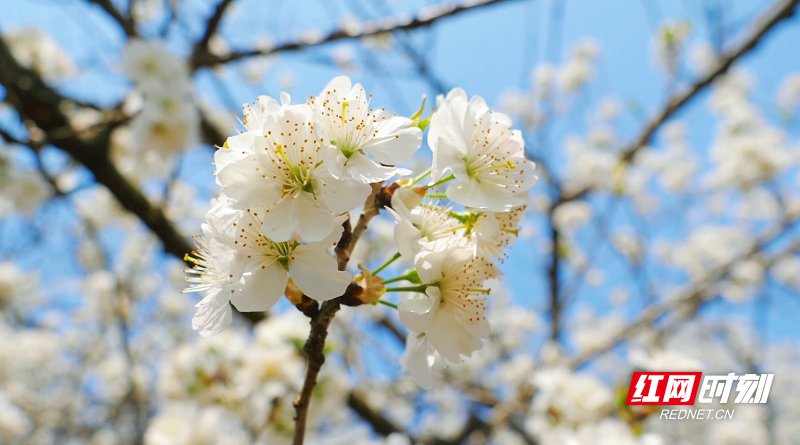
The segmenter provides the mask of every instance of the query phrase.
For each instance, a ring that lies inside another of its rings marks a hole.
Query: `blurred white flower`
[[[795,288],[800,288],[800,258],[796,256],[782,256],[773,265],[770,270],[770,274],[774,279],[783,284]]]
[[[23,66],[33,70],[48,81],[58,81],[75,74],[77,70],[71,57],[49,34],[36,27],[29,27],[4,33],[3,37],[16,60]]]

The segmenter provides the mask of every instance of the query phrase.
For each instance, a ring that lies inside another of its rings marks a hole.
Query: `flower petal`
[[[444,358],[454,363],[460,363],[461,355],[469,356],[475,351],[481,348],[483,344],[481,338],[484,334],[488,334],[488,324],[485,319],[471,324],[466,324],[458,318],[453,310],[444,309],[436,311],[436,317],[426,334],[432,345]]]
[[[192,320],[192,326],[194,330],[198,330],[201,337],[209,337],[217,334],[230,325],[232,317],[228,290],[215,289],[196,305],[198,309]]]
[[[414,379],[422,388],[427,390],[433,388],[435,381],[431,369],[435,359],[434,352],[424,334],[410,332],[407,338],[405,351],[400,360],[403,371],[411,375]]]
[[[465,206],[480,209],[488,209],[495,212],[504,212],[509,211],[513,208],[527,203],[526,197],[527,195],[513,196],[500,186],[491,183],[481,184],[472,179],[465,181],[460,181],[450,184],[446,190],[446,194],[449,199]]]
[[[411,222],[405,219],[396,218],[397,222],[394,232],[394,239],[399,252],[404,258],[413,258],[419,252],[420,248],[419,242],[421,238],[421,233]],[[393,216],[397,214],[389,209]]]
[[[298,207],[300,199],[295,199],[291,196],[287,195],[282,199],[273,207],[263,215],[262,233],[274,241],[280,242],[287,241],[293,238],[295,229],[298,225]]]
[[[283,296],[288,280],[288,276],[285,269],[274,258],[254,265],[244,279],[245,283],[241,292],[234,292],[231,297],[231,302],[240,312],[259,312],[268,310]]]
[[[264,178],[262,173],[257,169],[262,162],[272,163],[268,156],[257,154],[237,161],[229,165],[217,174],[218,181],[223,187],[223,193],[236,202],[232,204],[235,208],[241,209],[253,206],[271,207],[282,197],[281,183],[270,178]]]
[[[438,289],[430,286],[428,289],[429,294],[415,293],[409,295],[411,296],[404,295],[398,307],[400,319],[404,326],[411,331],[422,333],[427,331],[431,326],[434,320],[436,303],[438,303],[440,294]]]
[[[437,149],[434,151],[433,160],[431,171],[431,180],[429,185],[432,185],[446,176],[448,172],[452,172],[457,178],[467,178],[466,166],[463,160],[466,156],[465,152],[466,148],[462,149],[457,148],[458,144],[454,144],[450,139],[440,139]]]
[[[445,249],[447,247],[446,240],[442,239],[432,243],[426,243],[427,249],[420,251],[416,256],[414,260],[418,275],[423,282],[429,284],[439,281],[442,277],[442,270],[444,259],[448,253]],[[429,250],[434,248],[438,251]]]
[[[323,208],[322,202],[313,200],[305,194],[301,194],[296,200],[297,222],[297,235],[303,242],[312,242],[319,241],[330,235],[334,228],[334,217],[330,210]]]
[[[395,116],[385,120],[381,120],[381,116],[376,113],[375,117],[380,122],[376,127],[376,133],[362,148],[382,164],[393,165],[401,164],[409,161],[421,146],[422,140],[422,131],[416,126],[412,127],[412,121],[404,117]]]
[[[343,213],[352,210],[362,204],[370,194],[372,190],[370,184],[364,184],[349,180],[340,180],[336,179],[326,170],[320,173],[316,176],[325,184],[321,186],[321,198],[333,213]]]
[[[393,167],[385,167],[361,153],[356,152],[346,162],[345,167],[351,180],[367,184],[377,182],[381,182],[391,178],[397,173],[398,169]]]
[[[352,279],[352,275],[348,272],[338,270],[336,260],[325,250],[316,246],[298,246],[289,265],[289,270],[296,286],[309,297],[318,301],[326,301],[341,296],[346,290]]]
[[[239,135],[229,137],[226,143],[227,147],[222,147],[218,148],[214,155],[214,162],[217,174],[230,164],[254,154],[254,147],[255,133],[251,132],[247,132]],[[219,178],[216,178],[217,183],[220,184]]]

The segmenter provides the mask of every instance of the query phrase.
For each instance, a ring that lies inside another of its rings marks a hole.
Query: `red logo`
[[[634,372],[628,393],[626,405],[694,405],[702,373],[698,372]]]

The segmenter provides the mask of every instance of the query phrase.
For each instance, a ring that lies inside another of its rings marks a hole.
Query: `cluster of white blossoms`
[[[191,99],[193,94],[191,78],[184,60],[179,59],[158,42],[132,39],[126,48],[121,68],[126,77],[135,83],[135,91],[127,98],[126,107],[134,116],[130,125],[115,133],[112,154],[118,165],[131,176],[142,176],[138,171],[154,170],[158,172],[165,169],[164,157],[175,152],[181,152],[197,143],[200,118],[197,108]]]
[[[74,62],[67,51],[48,34],[38,27],[27,27],[21,29],[13,30],[3,35],[15,58],[21,65],[34,71],[48,81],[60,81],[67,77],[74,75],[77,71]]]
[[[330,250],[340,241],[350,213],[386,182],[381,191],[391,195],[391,204],[383,203],[396,222],[394,237],[397,253],[373,273],[366,272],[355,281],[367,287],[360,297],[364,303],[381,303],[398,308],[401,320],[410,332],[402,365],[426,388],[433,384],[430,371],[437,354],[455,364],[481,347],[490,330],[485,315],[488,290],[483,283],[502,274],[494,263],[504,258],[504,249],[514,242],[527,205],[529,189],[535,184],[534,165],[524,157],[524,140],[506,115],[491,111],[481,97],[469,98],[460,88],[437,100],[437,108],[430,118],[422,119],[422,110],[410,118],[392,115],[381,109],[370,108],[372,97],[346,77],[337,77],[306,103],[292,104],[289,95],[283,92],[280,103],[266,95],[244,108],[243,132],[230,138],[215,154],[216,178],[222,193],[213,203],[196,243],[200,248],[186,258],[197,265],[189,271],[187,291],[205,292],[192,325],[204,336],[217,334],[231,322],[230,303],[240,311],[267,311],[284,295],[300,293],[321,303],[344,295],[355,277],[341,268]],[[412,178],[401,178],[414,172],[396,166],[410,161],[421,145],[426,127],[433,156],[431,169]],[[376,275],[401,256],[415,267],[404,275],[385,280]],[[401,294],[399,305],[379,298],[392,290]],[[393,288],[386,285],[397,282],[410,283]],[[446,185],[445,193],[435,193],[438,187]],[[428,186],[419,184],[430,175]]]

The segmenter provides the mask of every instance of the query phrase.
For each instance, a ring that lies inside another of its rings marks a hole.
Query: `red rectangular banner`
[[[702,372],[634,372],[628,393],[626,405],[693,405],[699,388]]]

